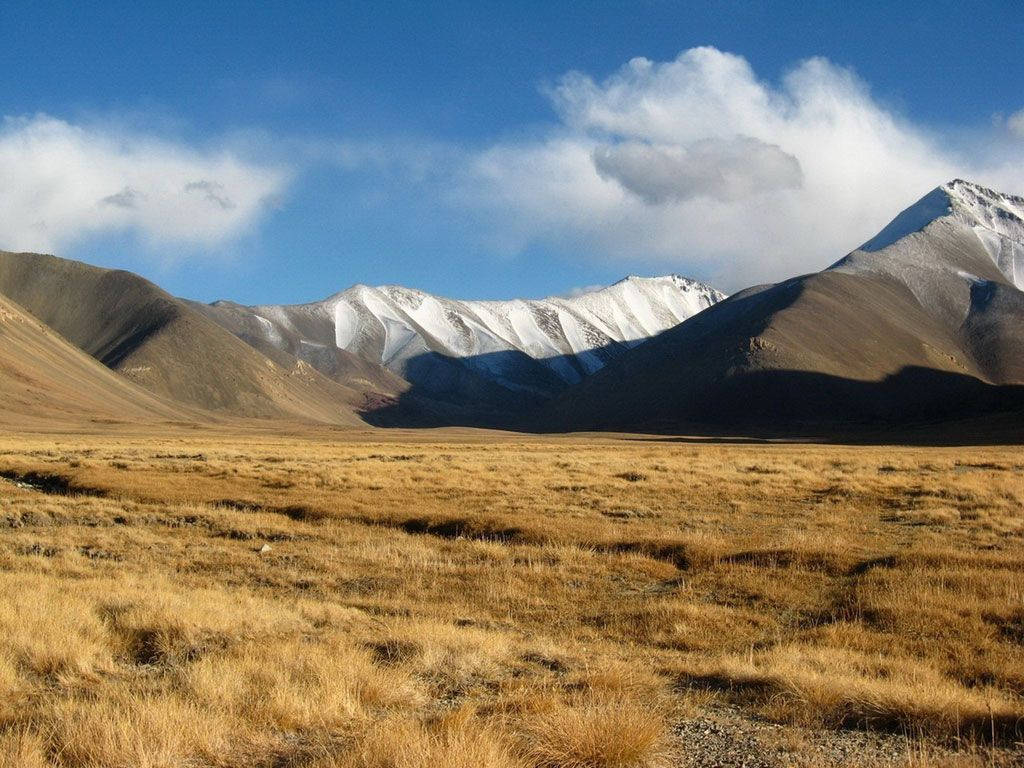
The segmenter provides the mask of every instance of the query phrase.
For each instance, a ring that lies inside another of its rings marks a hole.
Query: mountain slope
[[[364,392],[329,381],[306,364],[291,360],[272,361],[145,279],[127,272],[102,269],[52,256],[0,252],[0,294],[7,296],[80,349],[137,384],[158,395],[194,407],[235,416],[271,418],[293,418],[339,424],[359,424],[354,409],[364,400]]]
[[[631,277],[607,288],[567,298],[502,301],[456,301],[397,286],[368,287],[360,284],[325,300],[305,305],[244,307],[220,301],[203,309],[204,313],[258,348],[276,347],[302,359],[330,377],[338,367],[353,368],[353,358],[384,367],[413,384],[411,397],[464,409],[490,409],[499,414],[521,411],[595,372],[642,340],[679,323],[725,297],[704,284],[674,276],[650,279]]]
[[[196,412],[165,400],[137,386],[78,349],[5,297],[0,296],[0,422],[8,426],[46,425],[103,421],[134,422],[192,419],[200,415]]]
[[[553,403],[539,425],[558,428],[673,431],[710,426],[788,433],[853,424],[879,424],[967,416],[1024,402],[1013,385],[1024,383],[1024,296],[1020,289],[1024,248],[1024,201],[957,180],[939,188],[902,213],[876,237],[823,272],[744,291],[633,350]]]
[[[397,395],[408,388],[408,383],[382,366],[365,360],[346,350],[326,345],[314,345],[295,337],[288,338],[266,333],[266,322],[248,308],[228,301],[220,301],[213,305],[187,300],[182,300],[191,308],[224,328],[272,360],[284,366],[293,365],[296,359],[302,359],[332,380],[349,388],[391,396]]]

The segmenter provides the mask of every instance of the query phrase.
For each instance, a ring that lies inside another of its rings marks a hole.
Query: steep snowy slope
[[[455,401],[477,400],[495,404],[512,394],[522,398],[546,398],[595,371],[632,346],[684,320],[723,299],[724,295],[704,284],[676,276],[656,278],[630,277],[606,288],[576,296],[533,300],[491,301],[457,301],[398,286],[371,287],[360,284],[320,302],[295,306],[261,306],[246,308],[220,301],[204,310],[209,317],[238,332],[240,312],[249,312],[246,334],[285,350],[329,374],[339,349],[367,361],[381,364],[430,396]]]
[[[875,237],[834,265],[831,269],[852,274],[870,273],[890,276],[908,286],[924,306],[943,307],[953,313],[949,319],[962,321],[970,311],[972,290],[980,283],[993,282],[1024,290],[1024,199],[999,193],[962,180],[956,180],[934,190],[902,213]]]
[[[831,271],[861,276],[874,275],[893,279],[908,288],[926,311],[951,331],[961,347],[963,358],[976,368],[980,376],[994,383],[1024,383],[1024,232],[1024,198],[1004,194],[961,180],[955,180],[934,190],[905,211],[872,240],[831,267]]]
[[[951,417],[967,418],[986,409],[1013,407],[1024,379],[1024,293],[1020,290],[1024,249],[1024,200],[957,180],[936,189],[902,213],[876,237],[823,272],[740,292],[691,320],[635,348],[552,403],[545,419],[567,429],[681,430],[694,425],[729,425],[783,433],[853,422],[883,424]]]
[[[1024,198],[999,193],[972,183],[958,179],[937,188],[902,213],[877,235],[858,249],[864,253],[880,252],[911,234],[919,233],[934,222],[942,220],[947,225],[946,236],[966,228],[974,232],[997,267],[1007,280],[1018,288],[1024,290]],[[943,268],[942,260],[930,260],[921,254],[914,254],[915,258],[907,258],[908,252],[896,256],[892,255],[880,260],[862,256],[855,258],[848,257],[835,266],[852,266],[853,262],[881,267],[887,262],[913,268]],[[913,276],[904,269],[903,276],[912,280]],[[932,232],[933,236],[941,237],[940,232]]]

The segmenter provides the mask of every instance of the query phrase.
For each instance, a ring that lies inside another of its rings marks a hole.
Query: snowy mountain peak
[[[1006,237],[1024,243],[1024,198],[1001,193],[963,180],[957,179],[941,187],[949,198],[951,213],[964,222],[976,227],[981,227],[1000,236]]]
[[[702,286],[703,284],[696,280],[673,273],[667,275],[652,277],[647,277],[635,275],[629,275],[610,285],[597,290],[611,290],[618,286],[623,284],[652,285],[671,285],[682,287]]]
[[[1024,290],[1024,199],[1004,194],[958,179],[936,188],[901,213],[874,238],[833,265],[829,270],[853,274],[873,274],[894,280],[908,288],[926,311],[939,317],[941,323],[964,323],[977,303],[987,301],[997,289]]]
[[[933,190],[901,213],[877,235],[833,267],[838,268],[895,272],[898,267],[902,278],[909,283],[920,282],[909,273],[918,270],[956,272],[972,279],[989,271],[994,264],[1003,277],[1018,288],[1024,289],[1024,198],[1001,193],[961,179],[956,179]],[[978,251],[987,266],[977,263],[962,263],[962,258],[935,262],[936,249],[914,245],[915,235],[926,231],[933,237],[948,243],[958,238],[965,248],[969,242],[983,247]],[[883,251],[885,255],[882,261],[869,256]]]
[[[909,235],[920,231],[939,218],[952,217],[969,226],[982,228],[1000,236],[1024,242],[1024,198],[1003,194],[982,186],[958,178],[934,189],[914,204],[903,211],[874,237],[861,246],[859,250],[870,252],[882,250]]]

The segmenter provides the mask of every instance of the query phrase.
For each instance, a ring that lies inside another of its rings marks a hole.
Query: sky
[[[60,3],[7,1],[0,16],[0,249],[40,251],[138,272],[177,295],[207,301],[226,297],[244,303],[296,303],[321,299],[356,283],[397,283],[456,298],[542,297],[615,281],[628,274],[681,274],[705,280],[727,291],[823,268],[871,237],[902,209],[942,182],[961,177],[1024,195],[1024,16],[1014,2],[845,3],[773,2],[462,2],[105,2]]]

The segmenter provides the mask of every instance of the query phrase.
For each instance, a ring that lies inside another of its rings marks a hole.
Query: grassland
[[[942,449],[710,444],[624,438],[529,439],[485,433],[234,433],[166,428],[161,434],[4,435],[0,448],[0,766],[208,766],[617,768],[722,764],[747,751],[748,765],[1015,765],[1024,737],[1024,456],[1015,448]]]

